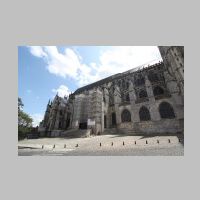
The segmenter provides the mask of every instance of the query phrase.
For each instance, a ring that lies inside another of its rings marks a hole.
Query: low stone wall
[[[121,129],[125,128],[129,129],[133,129],[133,123],[131,122],[125,122],[120,124],[119,123],[118,128]]]
[[[83,130],[79,129],[70,129],[72,130],[62,131],[60,134],[60,136],[63,137],[72,137],[76,138],[85,137],[89,137],[91,133],[91,129],[81,129]]]
[[[183,122],[179,120],[175,119],[162,119],[164,120],[156,121],[157,122],[152,121],[140,122],[134,124],[135,128],[136,127],[138,132],[150,134],[153,133],[173,133],[182,132],[184,131]]]

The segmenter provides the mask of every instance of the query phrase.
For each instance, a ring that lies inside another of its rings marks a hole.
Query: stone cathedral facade
[[[180,46],[158,46],[163,60],[155,64],[130,70],[125,72],[114,75],[91,84],[78,89],[67,97],[62,98],[56,95],[53,101],[49,101],[43,120],[40,124],[39,130],[42,136],[57,136],[68,135],[68,133],[79,132],[79,137],[83,130],[89,130],[89,134],[99,135],[108,133],[149,134],[166,134],[171,133],[184,132],[184,47]]]

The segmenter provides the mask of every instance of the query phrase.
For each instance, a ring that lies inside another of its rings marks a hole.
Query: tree
[[[22,101],[20,97],[18,97],[18,112],[23,109],[24,103],[23,105]]]
[[[21,98],[18,97],[18,136],[20,138],[18,139],[23,138],[27,135],[26,134],[30,132],[32,128],[32,124],[33,120],[28,114],[23,111],[23,107],[24,105],[21,99]]]

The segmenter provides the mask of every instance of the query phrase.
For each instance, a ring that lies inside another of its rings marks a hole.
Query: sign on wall
[[[95,120],[88,119],[88,120],[87,124],[91,126],[94,126],[95,124]]]

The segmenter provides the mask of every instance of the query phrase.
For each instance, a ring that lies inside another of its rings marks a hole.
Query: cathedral
[[[184,47],[180,46],[158,46],[159,50],[162,57],[162,61],[151,65],[135,68],[128,71],[111,76],[78,89],[67,97],[62,98],[56,95],[53,101],[48,102],[44,118],[39,127],[40,135],[50,137],[67,136],[82,137],[91,135],[112,134],[128,134],[132,135],[143,134],[171,134],[184,132]]]

